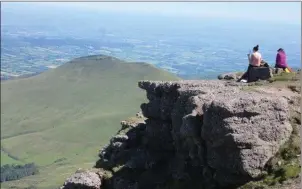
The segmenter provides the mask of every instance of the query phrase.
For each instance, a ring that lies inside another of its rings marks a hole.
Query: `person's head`
[[[283,52],[284,54],[284,49],[280,48],[276,51],[279,52]]]
[[[257,46],[253,47],[253,52],[257,52],[259,49],[259,45],[255,45]]]

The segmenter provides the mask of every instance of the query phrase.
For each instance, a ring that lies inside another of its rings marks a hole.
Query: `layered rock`
[[[112,172],[113,176],[104,181],[106,188],[148,188],[164,188],[171,182],[189,182],[191,187],[195,182],[203,188],[231,188],[261,176],[264,172],[265,165],[277,152],[282,144],[288,140],[292,132],[292,128],[289,122],[289,110],[288,103],[285,99],[263,94],[241,91],[238,86],[232,86],[228,83],[220,81],[188,81],[166,82],[140,81],[138,86],[146,91],[149,102],[141,105],[142,115],[138,114],[136,119],[122,122],[122,128],[106,147],[101,150],[99,155],[100,159],[95,166]]]

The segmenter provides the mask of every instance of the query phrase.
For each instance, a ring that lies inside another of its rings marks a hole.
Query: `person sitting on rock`
[[[247,81],[249,70],[253,67],[259,67],[261,66],[262,58],[262,57],[259,51],[259,45],[258,45],[253,48],[253,53],[251,54],[249,53],[248,55],[249,65],[247,70],[238,81],[240,81],[244,79],[246,79]]]
[[[281,48],[279,48],[277,52],[276,59],[275,69],[276,68],[280,68],[284,70],[284,72],[287,68],[290,72],[292,70],[288,67],[286,55],[285,51]]]

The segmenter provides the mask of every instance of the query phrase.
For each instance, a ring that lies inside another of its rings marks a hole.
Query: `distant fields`
[[[172,72],[185,79],[216,79],[218,74],[230,72],[245,71],[248,63],[246,54],[259,42],[260,51],[265,61],[274,67],[277,49],[281,47],[286,50],[289,66],[300,68],[301,59],[300,26],[284,24],[276,25],[269,22],[254,22],[260,27],[254,28],[251,23],[244,20],[224,19],[213,20],[205,19],[178,19],[162,16],[147,16],[143,19],[140,15],[118,15],[100,12],[94,13],[84,11],[82,14],[67,14],[63,8],[59,13],[57,9],[36,14],[41,16],[27,16],[33,14],[36,10],[9,11],[3,8],[1,13],[4,19],[1,25],[1,76],[30,74],[43,72],[53,66],[61,65],[65,62],[74,58],[94,54],[104,54],[130,61],[141,61],[150,63],[159,68]],[[45,20],[53,20],[55,17],[58,22],[49,23]],[[79,23],[83,23],[86,27],[78,27]],[[279,28],[280,32],[275,32],[275,28]],[[286,39],[281,42],[275,39]]]
[[[1,153],[1,164],[20,163],[29,163],[33,162],[40,166],[40,174],[24,178],[19,181],[7,182],[1,184],[2,188],[13,186],[24,187],[34,185],[40,188],[49,188],[61,185],[65,178],[79,168],[92,167],[97,158],[98,150],[109,141],[110,137],[120,128],[120,122],[139,111],[140,104],[146,100],[144,92],[137,87],[137,81],[142,80],[179,80],[176,76],[144,63],[126,63],[117,59],[105,56],[90,56],[69,62],[57,68],[29,78],[1,82],[1,144],[7,153]],[[9,158],[8,153],[20,161]]]

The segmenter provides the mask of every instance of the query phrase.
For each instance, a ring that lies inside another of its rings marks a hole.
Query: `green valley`
[[[179,80],[179,78],[165,71],[160,70],[146,63],[131,63],[107,56],[100,55],[79,58],[64,64],[57,68],[32,77],[5,81],[1,81],[1,143],[2,147],[1,158],[1,165],[14,163],[18,164],[33,163],[39,166],[39,174],[16,181],[5,182],[1,184],[1,188],[22,188],[32,186],[39,188],[54,188],[61,185],[65,178],[71,174],[79,167],[92,167],[97,158],[98,150],[107,143],[120,127],[120,122],[138,112],[140,104],[146,100],[144,92],[137,87],[137,81],[142,80]]]

